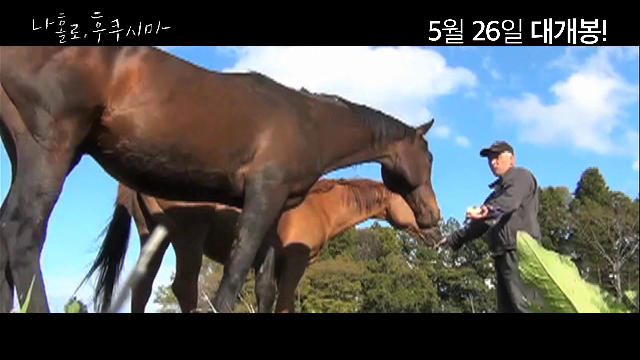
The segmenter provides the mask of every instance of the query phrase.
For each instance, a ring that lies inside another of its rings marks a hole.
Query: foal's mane
[[[332,190],[337,186],[342,186],[346,190],[342,197],[343,205],[355,202],[360,211],[369,211],[374,207],[378,205],[386,199],[391,193],[382,182],[368,179],[356,178],[351,178],[347,179],[343,178],[335,179],[323,178],[316,182],[309,191],[309,194],[320,194],[328,192]]]

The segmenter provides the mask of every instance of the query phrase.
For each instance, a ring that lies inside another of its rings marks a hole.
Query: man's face
[[[489,154],[488,159],[489,165],[493,174],[496,176],[502,176],[506,171],[510,169],[514,162],[513,155],[505,150],[504,152],[497,154]]]

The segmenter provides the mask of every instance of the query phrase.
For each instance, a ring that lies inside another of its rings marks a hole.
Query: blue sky
[[[441,47],[437,48],[309,47],[162,47],[177,56],[204,67],[218,71],[253,70],[262,72],[289,86],[333,93],[381,109],[414,126],[435,117],[435,125],[427,136],[434,156],[432,181],[444,216],[462,218],[466,207],[481,203],[488,193],[487,185],[494,179],[485,162],[478,154],[480,148],[498,139],[507,140],[515,147],[517,164],[529,168],[536,176],[541,186],[566,185],[573,190],[582,172],[589,166],[598,166],[611,187],[635,197],[638,193],[638,48],[552,47]],[[79,283],[97,252],[97,238],[112,214],[117,183],[100,168],[92,158],[85,157],[67,179],[64,189],[51,217],[41,261],[52,311],[58,312]],[[328,177],[364,177],[380,179],[379,164],[365,164],[333,172]],[[0,197],[4,202],[11,176],[6,152],[3,146],[0,155]],[[122,278],[129,274],[139,254],[139,237],[133,227]],[[167,284],[175,265],[175,256],[171,247],[166,253],[163,264],[154,285]],[[90,300],[90,286],[83,286],[78,295],[84,300]],[[147,306],[147,311],[154,312],[153,295]],[[130,311],[128,302],[122,311]]]

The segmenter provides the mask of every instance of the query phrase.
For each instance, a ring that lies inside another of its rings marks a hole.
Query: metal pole
[[[167,235],[168,231],[162,224],[155,227],[155,228],[144,247],[140,250],[140,256],[133,271],[131,272],[124,285],[120,293],[107,312],[112,313],[117,312],[129,295],[129,290],[137,285],[137,284],[146,271],[149,262],[161,243]]]

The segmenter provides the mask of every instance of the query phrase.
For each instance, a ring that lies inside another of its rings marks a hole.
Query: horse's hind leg
[[[275,301],[277,288],[276,286],[275,265],[276,267],[275,251],[274,247],[269,246],[265,256],[259,266],[254,267],[256,275],[255,284],[255,294],[259,313],[271,313]]]

